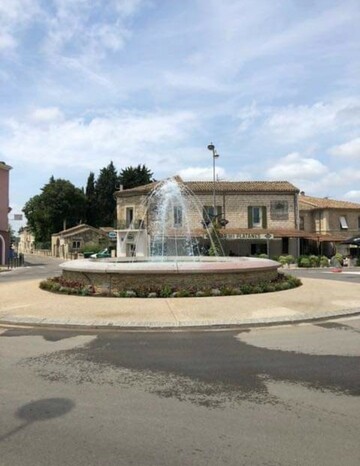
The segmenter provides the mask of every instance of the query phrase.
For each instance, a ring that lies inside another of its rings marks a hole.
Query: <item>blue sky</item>
[[[289,180],[310,195],[332,197],[360,202],[360,4],[359,0],[97,0],[0,0],[0,159],[12,166],[10,199],[14,214],[19,212],[27,200],[38,193],[51,176],[68,179],[80,187],[85,185],[90,171],[97,172],[112,160],[117,168],[146,163],[158,180],[178,173],[186,179],[210,179],[212,175],[212,157],[206,146],[211,140],[218,149],[217,169],[219,180]]]

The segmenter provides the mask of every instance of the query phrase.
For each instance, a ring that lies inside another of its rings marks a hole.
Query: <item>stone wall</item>
[[[112,292],[145,289],[153,290],[161,289],[167,286],[185,290],[194,288],[198,290],[203,289],[219,288],[223,286],[236,287],[244,283],[255,284],[261,282],[275,280],[278,276],[276,265],[273,269],[261,270],[242,270],[241,272],[217,273],[165,273],[161,274],[141,273],[134,274],[126,273],[86,273],[75,271],[63,270],[63,277],[70,280],[78,281],[86,285],[93,285],[97,291],[105,291]]]
[[[296,224],[296,219],[295,198],[294,194],[284,193],[223,193],[219,192],[216,196],[216,205],[222,208],[223,215],[229,222],[229,228],[248,228],[248,206],[265,206],[267,210],[267,229],[294,229]],[[126,219],[126,207],[134,207],[134,219],[146,218],[146,211],[144,203],[145,197],[138,195],[131,196],[117,197],[117,213],[118,223],[125,223]],[[209,194],[198,194],[195,201],[191,201],[191,207],[188,211],[190,228],[195,229],[201,228],[202,213],[202,206],[213,206],[213,197],[210,192]],[[271,208],[271,202],[276,201],[287,201],[288,205],[288,215],[287,219],[272,219],[270,214]]]

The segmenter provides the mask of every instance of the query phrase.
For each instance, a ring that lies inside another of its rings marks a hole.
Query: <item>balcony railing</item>
[[[124,229],[145,229],[146,226],[144,220],[140,219],[136,219],[131,222],[120,220],[117,224],[117,228],[121,230]]]

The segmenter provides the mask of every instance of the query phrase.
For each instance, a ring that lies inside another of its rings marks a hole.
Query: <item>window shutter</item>
[[[248,206],[248,228],[252,228],[253,227],[253,223],[252,208],[251,206]]]
[[[267,227],[267,210],[266,206],[263,206],[262,209],[262,226],[265,230]]]

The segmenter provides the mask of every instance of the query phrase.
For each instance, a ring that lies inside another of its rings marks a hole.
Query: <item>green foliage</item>
[[[160,296],[166,298],[170,297],[172,295],[173,291],[171,287],[167,285],[165,285],[160,292]]]
[[[327,257],[325,256],[321,256],[320,261],[320,267],[328,267],[329,265],[329,261]]]
[[[286,265],[287,263],[286,256],[279,256],[277,260],[282,266]]]
[[[287,255],[286,258],[286,264],[290,266],[290,264],[296,263],[295,262],[295,258],[291,255]]]
[[[282,275],[281,273],[277,279],[269,282],[251,283],[241,283],[237,286],[221,286],[215,289],[190,287],[186,289],[173,287],[165,284],[163,287],[141,286],[133,290],[122,290],[111,293],[109,291],[99,290],[95,293],[95,288],[91,285],[85,285],[81,282],[60,277],[50,278],[41,282],[39,286],[43,289],[51,292],[75,295],[86,296],[101,295],[99,296],[142,298],[167,298],[194,297],[217,296],[227,296],[265,293],[291,289],[301,285],[301,279],[290,275]]]
[[[268,259],[268,255],[263,253],[258,256],[259,258]]]
[[[310,266],[311,267],[319,267],[320,263],[320,258],[319,256],[311,255],[309,256]]]
[[[80,250],[81,253],[90,253],[90,252],[94,253],[98,253],[102,249],[102,245],[94,243],[88,243],[84,245]]]
[[[62,230],[65,222],[67,228],[74,226],[82,221],[85,217],[86,198],[81,189],[77,188],[69,181],[61,179],[55,179],[51,177],[49,182],[42,189],[42,193],[29,199],[23,210],[29,226],[35,237],[35,242],[43,242],[50,241],[51,235]]]
[[[309,268],[311,267],[311,263],[310,258],[306,257],[302,257],[300,260],[299,264],[298,262],[299,267]]]
[[[95,193],[96,201],[93,201],[93,205],[95,206],[97,213],[95,217],[96,222],[96,226],[109,226],[113,227],[115,225],[116,205],[116,201],[114,197],[114,193],[118,185],[118,176],[116,170],[112,161],[111,161],[109,165],[101,169],[95,185]]]
[[[87,182],[85,193],[86,199],[86,223],[94,227],[99,226],[99,222],[100,220],[99,215],[99,211],[97,203],[97,198],[95,186],[95,176],[93,172],[90,172]]]
[[[153,173],[144,165],[139,165],[135,167],[130,166],[125,168],[120,171],[119,178],[119,182],[123,187],[125,189],[129,189],[151,183],[154,179],[153,178]]]

